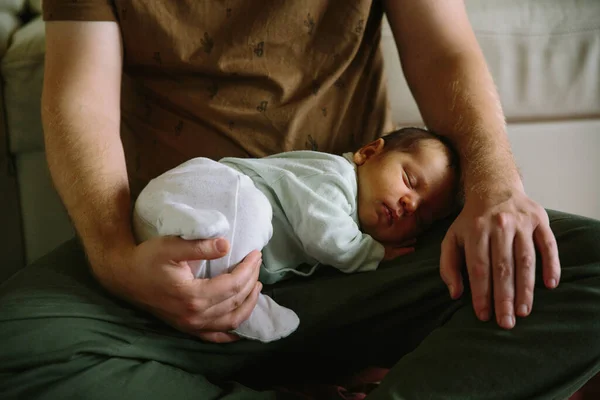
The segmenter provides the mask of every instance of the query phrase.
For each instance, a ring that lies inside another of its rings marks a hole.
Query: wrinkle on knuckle
[[[232,292],[236,295],[241,293],[244,287],[241,281],[235,281],[232,286]]]
[[[204,248],[204,244],[201,242],[199,242],[194,245],[193,249],[193,253],[196,260],[202,260],[206,258],[206,254]]]
[[[523,254],[519,257],[518,264],[520,267],[521,274],[528,274],[534,270],[535,268],[535,261],[533,255],[529,254]]]
[[[242,303],[241,299],[237,296],[236,296],[232,298],[232,309],[235,310],[239,308],[242,304]]]
[[[501,260],[500,262],[496,263],[495,268],[498,278],[503,279],[509,279],[513,274],[513,268],[511,264],[506,260]]]
[[[546,251],[551,252],[555,250],[556,246],[554,241],[550,239],[547,239],[543,241],[542,248]]]
[[[496,307],[500,310],[502,310],[509,311],[510,314],[512,310],[514,305],[514,296],[509,294],[505,294],[496,299]]]

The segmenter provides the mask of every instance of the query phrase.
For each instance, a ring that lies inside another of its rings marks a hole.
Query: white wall
[[[517,164],[520,168],[528,195],[545,207],[600,219],[600,120],[566,121],[524,124],[509,124],[508,132]]]

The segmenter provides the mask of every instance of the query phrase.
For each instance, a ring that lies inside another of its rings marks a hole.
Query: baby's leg
[[[134,212],[134,230],[139,241],[143,241],[155,236],[175,235],[187,239],[205,239],[222,236],[228,239],[231,245],[230,251],[226,256],[216,260],[189,262],[196,277],[209,278],[231,271],[250,251],[262,249],[270,240],[272,233],[272,209],[267,199],[255,186],[250,178],[224,165],[208,159],[197,158],[189,161],[151,181],[137,199]],[[269,296],[259,295],[258,303],[249,319],[240,325],[235,331],[240,336],[267,342],[287,336],[297,328],[299,321],[294,312],[277,304]]]
[[[212,160],[203,158],[195,158],[163,174],[149,182],[136,200],[133,216],[133,226],[136,239],[141,242],[156,236],[179,236],[187,240],[225,237],[230,240],[229,212],[234,208],[229,203],[230,182],[237,182],[237,172]],[[226,271],[211,271],[210,267],[211,261],[200,260],[188,262],[196,278],[209,278],[220,274]]]
[[[229,221],[233,232],[231,239],[232,249],[228,265],[235,266],[252,250],[264,247],[272,236],[272,208],[267,198],[254,184],[250,178],[241,174],[237,187],[236,204],[236,219]],[[278,304],[268,296],[260,294],[257,303],[250,317],[233,331],[242,337],[268,342],[282,338],[287,336],[297,329],[299,322],[299,318],[293,311]]]

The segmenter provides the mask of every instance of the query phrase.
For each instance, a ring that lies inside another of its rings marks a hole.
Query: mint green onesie
[[[224,158],[220,162],[237,170],[251,178],[255,185],[267,198],[273,209],[273,237],[262,250],[264,263],[260,279],[266,283],[272,283],[295,274],[308,276],[313,273],[318,265],[330,265],[344,272],[371,271],[376,269],[384,254],[384,247],[368,235],[360,232],[357,213],[357,186],[356,169],[351,153],[340,156],[314,151],[293,151],[258,159]]]

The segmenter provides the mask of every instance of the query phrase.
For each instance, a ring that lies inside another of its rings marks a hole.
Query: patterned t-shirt
[[[128,172],[134,195],[152,178],[193,157],[202,156],[217,159],[227,156],[242,157],[258,157],[290,150],[317,150],[340,154],[355,149],[392,129],[383,73],[383,60],[379,45],[383,10],[379,1],[363,0],[331,1],[306,0],[302,1],[265,0],[258,2],[239,0],[43,0],[44,20],[49,21],[63,20],[116,21],[120,26],[124,52],[121,116],[121,134],[127,160]]]

